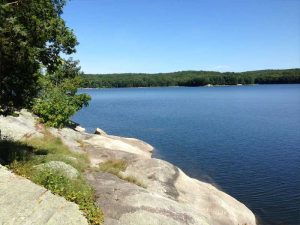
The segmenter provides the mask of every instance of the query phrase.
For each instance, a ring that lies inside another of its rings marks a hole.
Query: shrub
[[[53,73],[48,73],[42,77],[41,76],[40,83],[42,89],[39,94],[39,97],[35,99],[32,109],[34,113],[40,117],[41,122],[45,123],[47,126],[56,127],[62,127],[70,123],[70,117],[83,107],[88,105],[89,100],[91,99],[89,95],[85,94],[77,94],[77,89],[80,85],[83,79],[79,76],[80,72],[80,68],[76,66],[78,65],[76,61],[69,60],[67,61],[63,61],[62,65]]]

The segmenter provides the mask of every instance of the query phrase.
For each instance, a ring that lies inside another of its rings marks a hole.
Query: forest
[[[236,85],[240,84],[244,85],[259,84],[283,84],[300,83],[300,68],[295,69],[275,70],[263,70],[243,72],[224,72],[224,73],[212,71],[184,71],[168,73],[159,73],[155,74],[137,73],[107,74],[84,74],[82,86],[84,88],[111,88],[134,87],[151,87],[174,86],[188,86],[192,87],[194,86],[217,85]]]

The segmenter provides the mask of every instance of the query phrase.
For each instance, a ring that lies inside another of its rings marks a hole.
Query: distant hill
[[[240,84],[244,85],[259,84],[283,84],[300,83],[300,68],[294,68],[296,69],[268,70],[262,70],[242,72],[228,72],[204,71],[183,71],[167,73],[157,73],[153,74],[141,73],[132,73],[110,74],[86,74],[82,75],[84,80],[82,87],[85,88],[91,88],[136,87],[183,86],[189,86],[222,85],[236,85]]]

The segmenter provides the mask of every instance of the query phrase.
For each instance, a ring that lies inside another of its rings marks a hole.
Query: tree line
[[[111,88],[134,87],[182,86],[186,86],[191,87],[195,86],[216,85],[235,85],[240,84],[244,85],[259,84],[283,84],[300,83],[300,68],[295,69],[273,70],[265,70],[242,72],[224,72],[224,73],[212,71],[184,71],[169,73],[159,73],[155,74],[135,73],[107,74],[86,74],[82,75],[83,79],[82,86],[84,88]]]

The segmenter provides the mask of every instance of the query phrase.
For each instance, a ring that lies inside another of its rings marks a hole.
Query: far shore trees
[[[87,88],[100,88],[123,87],[146,87],[169,86],[194,86],[217,85],[234,85],[241,84],[245,85],[258,84],[279,84],[300,83],[300,69],[287,69],[285,70],[266,70],[243,72],[226,72],[224,73],[212,71],[182,71],[170,73],[146,74],[142,73],[106,74],[87,74],[83,75],[84,81],[82,87]]]

